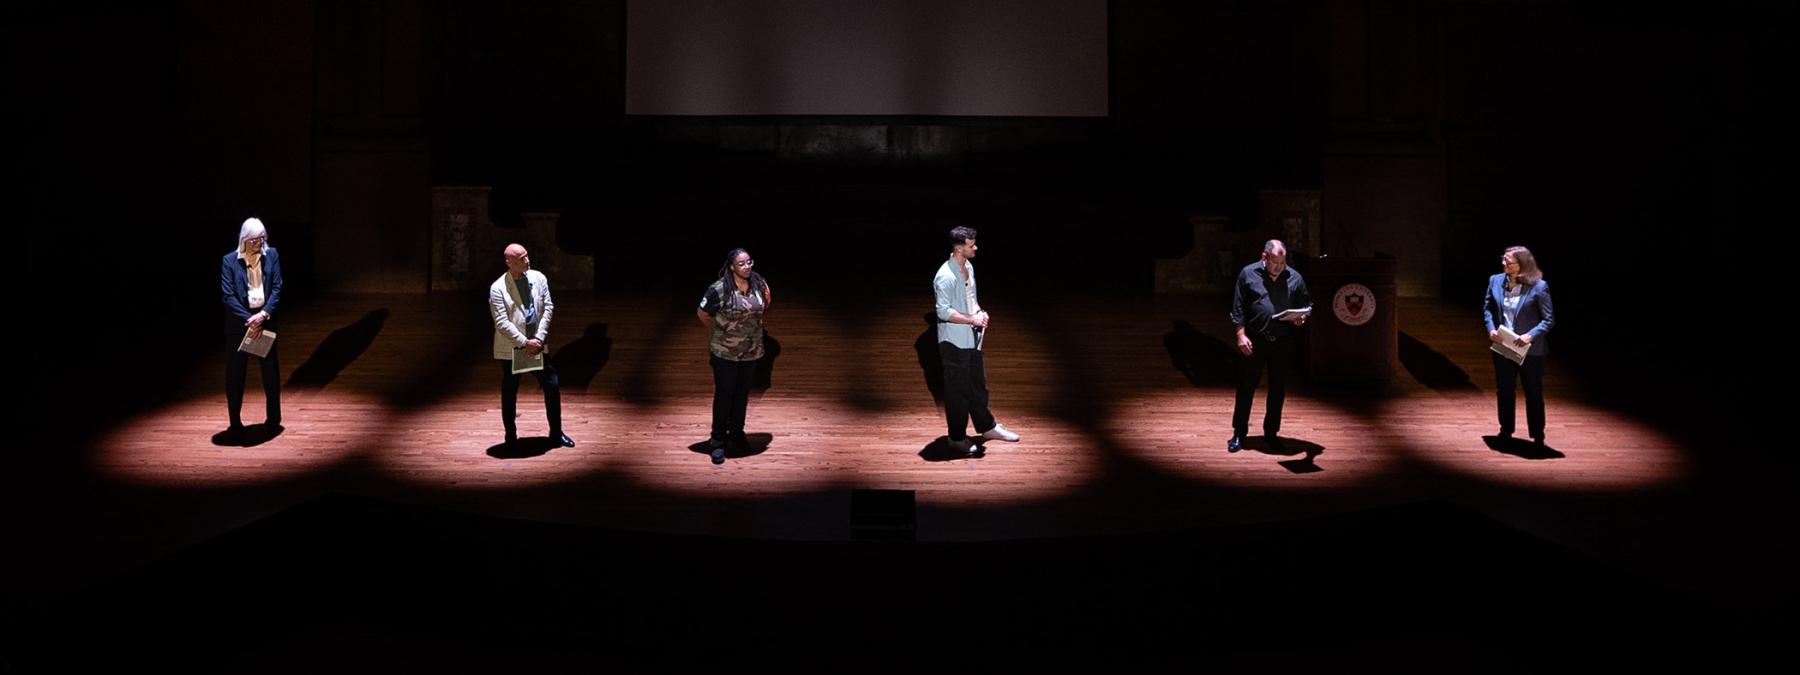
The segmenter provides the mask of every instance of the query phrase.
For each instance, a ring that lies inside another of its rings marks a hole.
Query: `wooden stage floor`
[[[628,530],[805,540],[844,540],[850,536],[850,492],[857,488],[915,490],[920,541],[971,541],[1136,532],[1296,519],[1432,498],[1454,501],[1627,570],[1718,598],[1753,592],[1747,579],[1787,563],[1762,515],[1774,478],[1718,465],[1656,424],[1595,401],[1552,354],[1547,380],[1549,450],[1494,444],[1493,374],[1477,315],[1445,302],[1410,298],[1400,303],[1404,369],[1383,389],[1340,389],[1299,382],[1290,389],[1283,428],[1289,455],[1259,445],[1228,455],[1232,401],[1229,335],[1224,298],[987,298],[996,317],[986,345],[993,411],[1024,440],[993,444],[982,458],[951,458],[942,453],[943,419],[931,396],[918,350],[929,306],[918,296],[874,301],[845,290],[826,295],[784,292],[767,322],[778,348],[767,389],[751,399],[748,428],[762,448],[715,467],[704,452],[712,388],[703,334],[686,295],[558,293],[551,345],[561,369],[563,417],[576,448],[501,447],[496,365],[489,355],[491,333],[481,299],[464,295],[325,297],[285,312],[281,328],[285,433],[251,448],[214,445],[225,423],[219,358],[207,356],[178,381],[136,383],[139,413],[95,434],[64,466],[66,484],[44,507],[59,512],[46,536],[48,589],[76,586],[172,552],[330,490],[474,513]],[[520,431],[528,437],[545,433],[541,394],[528,377],[520,391]],[[250,368],[245,420],[263,417],[259,382]],[[1261,428],[1262,389],[1251,428]]]

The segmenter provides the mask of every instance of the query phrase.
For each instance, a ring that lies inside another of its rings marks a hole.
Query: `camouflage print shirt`
[[[721,279],[708,287],[700,302],[700,309],[713,317],[710,341],[710,351],[713,356],[732,361],[752,361],[763,357],[763,315],[766,308],[766,298],[760,293],[739,293],[734,283]]]

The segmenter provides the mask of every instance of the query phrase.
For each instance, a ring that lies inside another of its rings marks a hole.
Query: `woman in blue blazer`
[[[240,415],[246,376],[246,362],[250,355],[238,349],[247,332],[260,334],[262,330],[273,330],[275,316],[282,289],[282,277],[278,252],[269,244],[265,225],[258,218],[248,218],[241,226],[236,250],[223,255],[220,277],[222,301],[225,310],[226,384],[230,432],[241,434],[244,430]],[[280,428],[281,418],[279,398],[280,376],[278,344],[271,346],[267,356],[259,359],[267,414],[265,425],[274,431]]]
[[[1526,399],[1529,436],[1540,445],[1545,441],[1545,419],[1542,384],[1548,345],[1546,336],[1554,324],[1553,306],[1547,283],[1531,252],[1524,247],[1516,246],[1505,250],[1501,259],[1503,272],[1490,277],[1484,303],[1484,319],[1490,340],[1498,343],[1503,338],[1499,328],[1507,328],[1517,335],[1513,345],[1529,348],[1522,365],[1496,353],[1492,356],[1497,376],[1497,396],[1500,436],[1511,437],[1515,427],[1515,383],[1522,381]]]

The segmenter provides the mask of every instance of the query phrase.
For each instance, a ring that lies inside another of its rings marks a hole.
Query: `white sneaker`
[[[980,438],[988,440],[997,440],[1009,442],[1019,442],[1020,436],[1012,432],[1001,424],[997,423],[993,428],[981,434]]]

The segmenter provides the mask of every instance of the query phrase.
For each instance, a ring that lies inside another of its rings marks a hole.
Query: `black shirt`
[[[1266,271],[1266,265],[1259,261],[1243,267],[1238,276],[1234,288],[1231,320],[1234,325],[1243,326],[1253,339],[1286,338],[1293,334],[1295,328],[1291,322],[1273,320],[1274,315],[1284,310],[1309,307],[1312,302],[1305,283],[1300,274],[1291,267],[1285,268],[1279,278],[1271,280]]]

